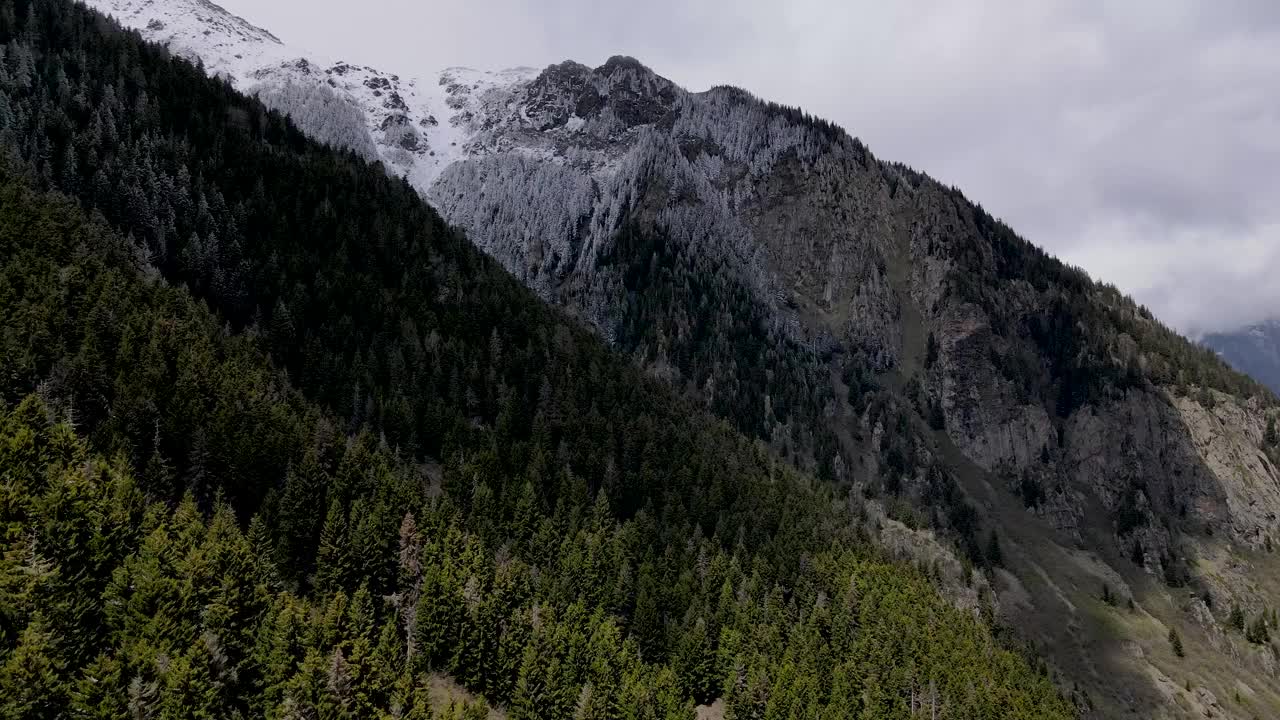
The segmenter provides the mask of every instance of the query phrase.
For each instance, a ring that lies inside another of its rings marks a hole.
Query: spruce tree
[[[30,718],[37,720],[61,717],[65,713],[67,688],[60,676],[65,666],[56,649],[57,638],[42,615],[37,613],[28,621],[18,638],[16,645],[0,667],[0,708],[6,718]]]

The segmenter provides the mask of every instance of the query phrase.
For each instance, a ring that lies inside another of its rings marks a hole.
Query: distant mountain
[[[1201,342],[1218,353],[1239,371],[1246,373],[1268,386],[1274,392],[1280,395],[1280,320],[1274,320],[1247,327],[1234,332],[1213,333],[1205,336]]]
[[[615,56],[596,68],[569,61],[538,70],[394,74],[301,52],[206,2],[92,0],[100,8],[293,117],[311,136],[372,159],[404,178],[470,240],[541,297],[580,319],[647,372],[759,441],[766,451],[873,507],[881,546],[926,568],[940,562],[978,568],[973,584],[941,582],[960,607],[983,608],[1044,655],[1063,688],[1087,716],[1228,717],[1280,714],[1275,651],[1261,635],[1237,626],[1274,623],[1280,565],[1272,550],[1280,535],[1280,452],[1267,428],[1278,416],[1273,397],[1204,347],[1183,339],[1117,291],[1043,253],[954,188],[875,155],[842,128],[727,86],[691,93],[632,58]],[[301,288],[255,310],[279,352],[307,353],[288,332],[312,298]],[[328,400],[392,429],[402,416],[397,395],[335,383]],[[381,361],[353,352],[362,373],[399,373],[425,358],[407,353]],[[921,545],[905,528],[926,529],[942,548]],[[325,319],[338,328],[347,322],[345,309]],[[1191,659],[1171,651],[1176,636]]]

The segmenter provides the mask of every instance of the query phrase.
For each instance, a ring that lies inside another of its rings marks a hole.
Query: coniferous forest
[[[429,703],[429,678],[446,675],[512,718],[694,718],[696,706],[720,699],[731,718],[1069,717],[1070,708],[1046,676],[998,643],[989,624],[942,601],[924,574],[879,555],[862,529],[861,500],[801,475],[632,367],[573,321],[550,309],[439,219],[409,186],[359,156],[312,143],[276,113],[69,0],[1,0],[0,15],[0,551],[0,716],[7,718],[484,718],[483,704],[449,708]]]

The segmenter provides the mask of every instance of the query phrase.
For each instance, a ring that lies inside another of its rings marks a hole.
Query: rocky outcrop
[[[1215,401],[1207,408],[1189,396],[1173,397],[1172,401],[1201,464],[1222,488],[1224,507],[1220,508],[1231,537],[1255,549],[1264,548],[1268,538],[1280,539],[1280,472],[1262,449],[1267,413],[1255,397],[1244,401],[1214,392]]]

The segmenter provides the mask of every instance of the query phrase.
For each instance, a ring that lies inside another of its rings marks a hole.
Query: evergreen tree
[[[344,507],[335,499],[330,503],[321,532],[317,560],[315,584],[320,591],[327,593],[344,587],[353,571],[352,550]]]
[[[1270,641],[1270,631],[1265,611],[1257,617],[1254,622],[1250,624],[1246,633],[1246,639],[1251,643],[1263,645]]]
[[[1229,626],[1241,632],[1245,632],[1245,616],[1242,608],[1237,604],[1233,604],[1228,620]]]
[[[990,534],[985,553],[985,558],[988,564],[992,567],[999,567],[1004,565],[1003,554],[1000,544],[998,535],[996,531],[992,530]]]
[[[60,716],[66,689],[60,675],[65,667],[56,649],[57,642],[52,630],[40,614],[35,614],[23,629],[14,648],[4,659],[0,672],[0,710],[5,718],[55,718]]]

